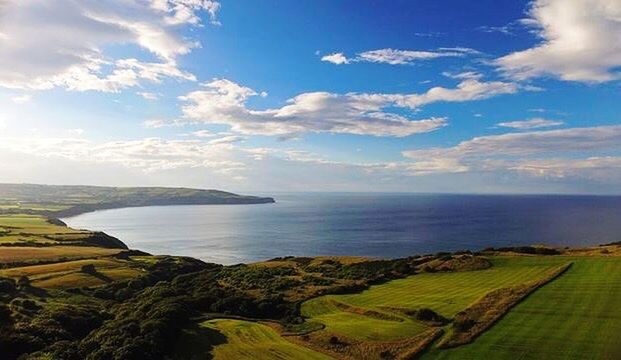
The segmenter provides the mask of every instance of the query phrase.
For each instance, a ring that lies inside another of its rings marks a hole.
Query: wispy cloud
[[[546,119],[542,118],[532,118],[534,119],[516,121],[502,122],[496,125],[500,127],[505,127],[517,129],[524,130],[539,128],[551,127],[563,125],[564,123],[563,121]]]
[[[333,53],[322,57],[320,61],[330,62],[334,64],[349,64],[355,62],[362,62],[383,63],[393,65],[401,65],[410,64],[419,61],[434,59],[444,57],[462,57],[472,55],[481,54],[477,50],[463,47],[447,47],[445,48],[439,48],[435,50],[404,50],[387,48],[362,52],[351,58],[347,58],[342,52]]]
[[[333,54],[326,55],[321,57],[321,61],[328,62],[339,65],[343,64],[347,64],[351,61],[342,53],[331,53]]]
[[[152,92],[137,92],[136,94],[140,96],[146,100],[153,101],[159,99],[160,95]]]
[[[464,141],[453,147],[440,147],[425,149],[404,151],[402,155],[416,162],[452,164],[454,166],[445,168],[440,172],[450,172],[454,170],[489,171],[501,169],[509,170],[513,169],[524,168],[525,164],[539,164],[540,168],[545,164],[552,164],[549,159],[555,159],[553,163],[558,164],[564,162],[570,163],[580,160],[575,156],[582,156],[582,162],[591,161],[587,159],[597,158],[597,152],[621,151],[621,125],[579,128],[571,128],[559,130],[536,131],[477,137]],[[560,171],[556,165],[556,172]],[[517,164],[522,164],[520,168]]]
[[[149,172],[182,168],[209,168],[220,173],[232,173],[245,169],[245,164],[236,159],[232,139],[224,138],[220,141],[215,140],[208,142],[197,140],[166,140],[157,138],[123,141],[114,141],[99,143],[81,138],[25,138],[2,138],[0,142],[0,148],[12,151],[44,157],[58,157],[80,162],[109,163],[116,164]]]
[[[22,95],[11,97],[11,101],[17,104],[24,104],[29,102],[32,100],[32,96],[29,94],[26,94]]]

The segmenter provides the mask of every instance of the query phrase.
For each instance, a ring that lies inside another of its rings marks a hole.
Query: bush
[[[29,278],[26,276],[22,276],[18,279],[17,283],[18,287],[22,289],[30,287],[31,283]]]
[[[422,321],[436,321],[442,317],[439,315],[434,311],[428,308],[422,308],[416,312],[416,319]]]
[[[13,279],[6,278],[2,278],[1,280],[0,278],[0,293],[10,294],[16,291],[17,290],[16,283]]]
[[[472,328],[476,323],[475,320],[471,319],[460,319],[458,320],[456,319],[453,325],[456,330],[460,332],[465,332]]]
[[[80,271],[87,274],[96,274],[97,272],[97,271],[94,264],[87,264],[82,266]]]

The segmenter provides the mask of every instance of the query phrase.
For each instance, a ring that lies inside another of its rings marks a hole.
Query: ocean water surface
[[[540,196],[382,194],[276,194],[276,204],[239,205],[161,206],[105,210],[62,219],[72,227],[103,231],[124,241],[128,246],[155,254],[166,254],[190,256],[213,262],[228,264],[263,260],[281,256],[354,255],[385,257],[398,257],[442,251],[477,250],[487,247],[539,244],[566,246],[596,245],[621,240],[621,197],[603,196]]]

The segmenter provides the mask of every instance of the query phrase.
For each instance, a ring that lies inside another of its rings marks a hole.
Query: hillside
[[[273,203],[274,199],[270,197],[247,196],[216,190],[209,190],[182,188],[152,187],[110,187],[88,186],[66,186],[23,184],[0,184],[0,213],[11,214],[35,214],[53,217],[66,217],[97,210],[117,208],[160,205],[195,205],[218,204],[254,204]]]

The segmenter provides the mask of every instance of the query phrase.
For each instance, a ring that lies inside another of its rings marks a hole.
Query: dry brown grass
[[[79,271],[82,266],[90,264],[94,265],[98,271],[102,269],[123,267],[127,265],[125,262],[109,259],[87,259],[85,260],[80,260],[57,263],[19,267],[2,270],[0,270],[0,276],[16,278],[23,276],[33,277],[57,273],[63,273],[75,271]]]
[[[403,318],[389,313],[361,307],[351,305],[331,299],[329,301],[337,308],[343,311],[356,314],[378,319],[382,320],[393,321],[397,321],[401,322],[405,320]]]
[[[128,263],[124,261],[112,259],[89,259],[85,260],[70,261],[43,265],[26,266],[0,270],[0,276],[17,279],[22,276],[27,276],[31,281],[34,286],[44,288],[53,288],[90,287],[103,285],[109,282],[137,277],[141,274],[140,270],[130,268]],[[81,269],[85,265],[94,265],[98,274],[87,274],[82,272]]]
[[[138,276],[142,273],[137,270],[129,268],[119,268],[117,269],[103,269],[99,271],[106,279],[102,277],[98,277],[80,272],[74,272],[33,281],[32,284],[37,287],[49,289],[56,288],[64,289],[68,288],[85,287],[94,287],[104,285],[110,282],[114,281],[130,279]]]
[[[537,289],[560,276],[573,264],[570,262],[548,270],[545,276],[538,280],[512,287],[499,289],[489,292],[475,303],[463,311],[459,312],[455,317],[451,331],[438,345],[441,349],[463,345],[471,342],[495,323],[513,307]]]
[[[372,257],[352,256],[318,256],[313,258],[313,259],[310,263],[311,266],[315,266],[320,265],[326,261],[334,261],[340,263],[344,265],[348,265],[365,262],[378,259]]]
[[[94,247],[64,246],[54,246],[52,247],[0,247],[0,264],[25,263],[29,263],[44,262],[73,260],[114,255],[125,250],[121,249],[110,249]]]
[[[447,272],[468,271],[483,270],[492,267],[491,262],[484,257],[470,255],[468,254],[464,254],[462,255],[453,255],[449,260],[444,260],[441,258],[436,259],[426,262],[418,267],[420,269],[431,269],[436,272]]]
[[[621,256],[621,245],[607,245],[605,246],[601,246],[584,248],[570,249],[563,250],[563,255],[576,256]]]
[[[302,336],[285,337],[286,339],[305,346],[328,355],[337,359],[350,360],[356,359],[357,360],[391,358],[396,359],[414,359],[432,343],[442,335],[443,330],[439,328],[434,328],[407,339],[391,341],[369,341],[352,339],[339,334],[338,336],[325,331],[318,331]]]

